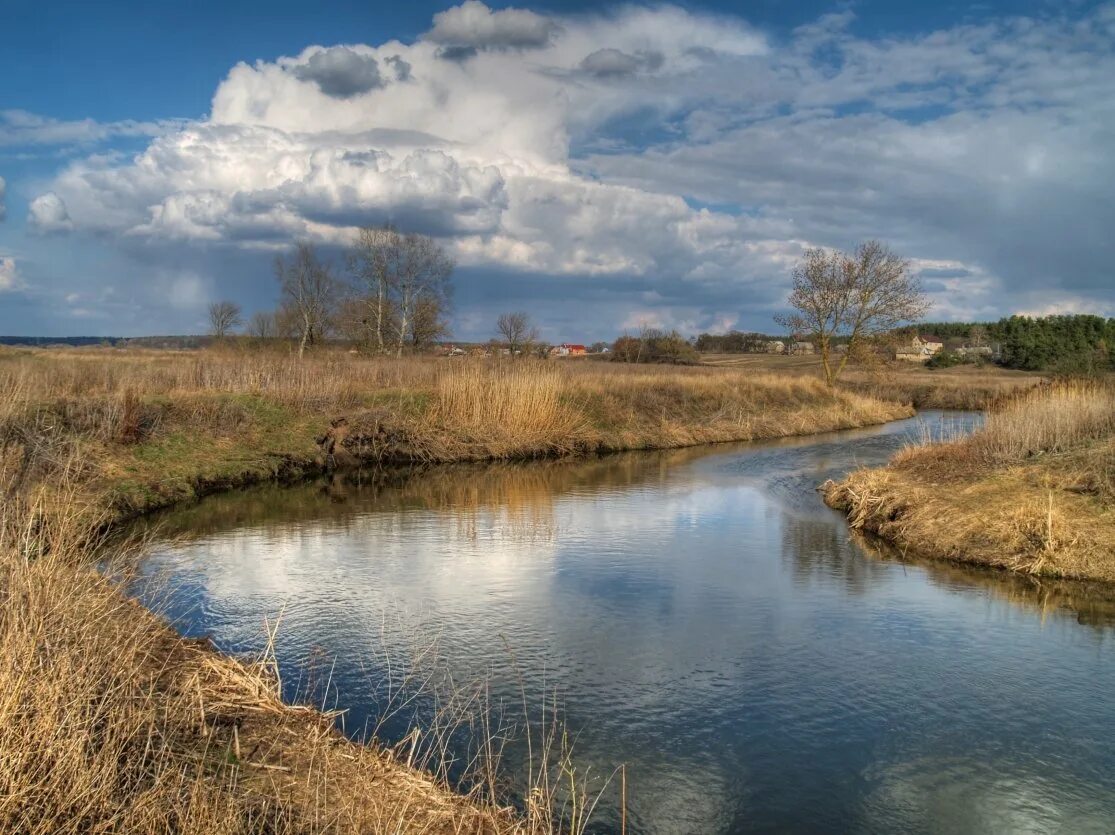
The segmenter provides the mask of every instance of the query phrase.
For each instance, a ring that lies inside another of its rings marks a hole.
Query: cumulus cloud
[[[479,0],[466,0],[461,4],[435,15],[432,28],[424,35],[425,39],[455,52],[458,58],[464,54],[460,50],[506,49],[536,49],[546,47],[561,27],[555,20],[526,9],[512,8],[494,11]]]
[[[18,274],[15,259],[9,256],[0,256],[0,292],[4,292],[19,289],[22,285]]]
[[[851,34],[850,15],[829,16],[772,45],[742,21],[668,6],[624,7],[606,14],[548,17],[522,9],[493,10],[475,0],[436,15],[431,30],[414,44],[309,46],[300,55],[234,66],[215,92],[209,117],[160,133],[133,159],[98,154],[69,164],[49,185],[59,204],[42,203],[40,229],[63,223],[125,241],[204,243],[250,249],[283,246],[296,237],[343,244],[359,225],[388,221],[441,237],[465,266],[498,266],[520,274],[592,276],[599,293],[640,294],[637,305],[677,322],[726,322],[743,304],[764,314],[782,303],[788,269],[809,245],[850,247],[863,238],[882,237],[929,271],[939,311],[950,315],[1001,309],[1005,286],[1037,294],[1026,302],[1035,309],[1050,302],[1041,292],[1090,299],[1110,296],[1105,242],[1114,220],[1110,200],[1115,171],[1107,146],[1115,121],[1115,14],[1103,9],[1071,19],[999,20],[921,35],[868,39]]]
[[[65,233],[73,230],[73,224],[64,201],[55,192],[48,192],[35,198],[30,204],[27,222],[32,229],[42,234]]]
[[[365,93],[382,86],[385,82],[379,71],[379,65],[374,56],[359,53],[347,47],[336,47],[315,52],[306,63],[295,66],[291,71],[300,80],[313,83],[326,95],[345,99]]]

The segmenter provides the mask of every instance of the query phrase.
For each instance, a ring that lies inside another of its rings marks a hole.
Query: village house
[[[765,352],[769,354],[782,354],[786,352],[785,343],[780,340],[766,341],[765,348]]]
[[[813,354],[815,349],[813,343],[809,342],[799,341],[793,343],[790,352],[795,355],[806,355]]]
[[[895,352],[895,359],[903,361],[920,362],[925,362],[944,348],[944,340],[937,336],[921,334],[915,334],[911,340],[910,344],[898,347]]]
[[[551,356],[581,356],[587,353],[586,347],[582,344],[577,344],[564,343],[554,346],[550,349]]]

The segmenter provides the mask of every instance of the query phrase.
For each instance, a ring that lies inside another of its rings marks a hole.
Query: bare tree
[[[497,333],[501,335],[506,342],[512,355],[525,354],[531,353],[532,345],[538,341],[539,334],[528,313],[519,311],[501,314],[497,321]]]
[[[208,310],[210,325],[210,332],[215,339],[221,340],[230,334],[232,330],[242,325],[241,308],[233,302],[225,300],[210,304]]]
[[[972,347],[983,347],[987,341],[987,332],[985,327],[979,324],[973,324],[969,331],[969,341]]]
[[[446,319],[446,304],[444,299],[436,296],[423,296],[416,302],[410,321],[409,342],[415,349],[424,349],[429,347],[439,340],[449,336],[449,325]]]
[[[339,296],[339,286],[328,265],[319,259],[312,244],[300,242],[288,259],[278,255],[275,264],[276,275],[280,284],[283,302],[284,315],[293,325],[299,340],[299,357],[303,356],[305,350],[323,340],[328,327],[329,319]]]
[[[859,245],[852,254],[820,249],[809,249],[793,273],[793,285],[788,304],[797,312],[775,319],[793,334],[812,337],[820,353],[826,382],[832,387],[851,356],[861,348],[862,343],[903,324],[919,320],[930,307],[918,281],[909,274],[909,263],[877,240]],[[831,339],[835,336],[848,336],[848,348],[834,365]]]
[[[432,238],[422,235],[408,234],[402,237],[399,257],[396,265],[395,284],[395,308],[397,312],[396,352],[400,357],[408,337],[413,337],[415,325],[419,316],[442,321],[448,308],[451,291],[449,279],[456,264]]]
[[[348,266],[364,312],[358,319],[368,333],[367,341],[379,352],[391,350],[400,356],[405,344],[423,348],[448,334],[447,315],[451,289],[449,281],[454,265],[453,261],[431,237],[415,234],[403,234],[391,226],[362,228],[348,258]]]
[[[275,337],[276,333],[276,327],[275,314],[268,311],[260,311],[253,314],[248,326],[248,331],[251,336],[257,340],[264,341]]]
[[[363,314],[356,318],[368,335],[367,340],[376,351],[384,352],[391,334],[396,330],[393,295],[396,283],[403,236],[390,224],[383,227],[366,227],[359,230],[357,240],[348,255],[348,268],[358,295],[359,304],[364,308]]]

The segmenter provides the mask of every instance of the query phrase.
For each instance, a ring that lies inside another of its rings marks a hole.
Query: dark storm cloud
[[[396,80],[400,82],[405,82],[411,79],[412,69],[411,64],[398,55],[393,55],[385,59],[385,63],[389,65],[394,71]]]
[[[478,54],[478,50],[475,46],[457,45],[450,45],[439,48],[437,52],[437,57],[443,60],[454,62],[464,62],[474,57]]]
[[[603,48],[588,55],[581,61],[579,67],[583,72],[600,78],[629,76],[641,71],[652,71],[661,67],[664,62],[664,56],[658,51],[641,51],[635,54],[629,54],[613,48]]]
[[[313,54],[306,63],[294,67],[291,71],[299,80],[316,84],[321,91],[327,95],[342,99],[354,97],[383,86],[385,82],[380,72],[378,63],[374,57],[360,54],[346,47],[334,47]],[[405,70],[409,75],[409,64]]]

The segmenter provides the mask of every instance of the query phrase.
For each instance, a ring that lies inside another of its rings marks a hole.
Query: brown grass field
[[[445,733],[426,728],[423,752],[350,743],[319,710],[281,702],[272,660],[223,657],[202,643],[183,640],[162,619],[131,601],[93,565],[102,536],[128,517],[236,485],[321,472],[328,462],[317,439],[332,436],[340,464],[527,458],[772,437],[860,426],[910,415],[908,404],[825,387],[817,378],[740,369],[627,367],[606,363],[371,359],[327,351],[300,361],[287,355],[235,350],[186,353],[103,349],[40,351],[6,349],[0,360],[0,651],[8,661],[0,670],[0,831],[26,833],[83,832],[272,833],[317,832],[539,833],[583,831],[591,799],[555,728],[527,776],[528,803],[508,810],[498,769],[499,731],[477,756],[468,795],[447,780],[439,754]],[[478,705],[473,697],[453,696],[454,712],[461,717]]]
[[[848,513],[852,527],[876,534],[901,548],[918,554],[1047,576],[1115,582],[1115,386],[1108,382],[1064,382],[1014,395],[989,412],[985,428],[968,438],[949,441],[928,441],[900,452],[885,468],[859,470],[838,484],[827,485],[826,501]]]
[[[1030,372],[1009,370],[990,365],[979,366],[967,365],[944,369],[930,369],[918,364],[904,363],[880,363],[870,367],[850,366],[840,380],[841,387],[866,395],[910,403],[918,408],[984,409],[1011,393],[1038,385],[1045,378]],[[791,356],[756,354],[705,354],[702,362],[709,366],[783,375],[821,376],[821,361],[818,356]]]

